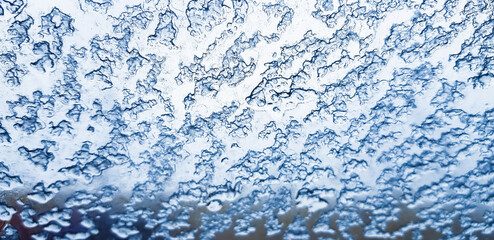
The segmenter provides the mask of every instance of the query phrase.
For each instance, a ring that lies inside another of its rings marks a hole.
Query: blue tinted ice
[[[126,1],[100,0],[54,1],[0,0],[0,239],[405,239],[494,239],[494,2],[490,0],[448,0],[394,1],[357,0],[259,1],[246,0]]]

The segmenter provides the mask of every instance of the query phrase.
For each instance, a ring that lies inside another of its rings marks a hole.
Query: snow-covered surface
[[[494,238],[494,4],[491,0],[360,1],[328,0],[257,1],[243,0],[144,0],[140,1],[86,0],[70,1],[0,0],[0,221],[9,222],[0,239],[262,239],[266,238],[301,239],[399,239],[490,239]]]

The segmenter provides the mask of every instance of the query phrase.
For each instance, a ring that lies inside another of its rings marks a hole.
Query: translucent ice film
[[[125,239],[218,239],[222,240],[249,239],[494,239],[494,0],[0,0],[0,240]]]

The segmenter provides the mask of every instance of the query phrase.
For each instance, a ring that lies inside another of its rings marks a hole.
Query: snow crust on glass
[[[494,2],[490,0],[205,0],[84,0],[72,1],[0,0],[0,239],[421,239],[494,239]]]

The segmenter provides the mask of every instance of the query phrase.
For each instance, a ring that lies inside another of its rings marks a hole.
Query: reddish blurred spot
[[[30,228],[26,228],[22,223],[22,221],[19,215],[19,213],[17,213],[12,216],[12,218],[10,222],[0,221],[0,237],[3,233],[3,231],[5,227],[9,224],[11,224],[13,228],[17,230],[19,238],[19,239],[23,240],[24,239],[32,239],[31,236],[32,235],[38,232],[43,229],[40,227]]]
[[[3,232],[3,230],[7,224],[7,222],[1,221],[0,222],[0,234],[2,230]]]

